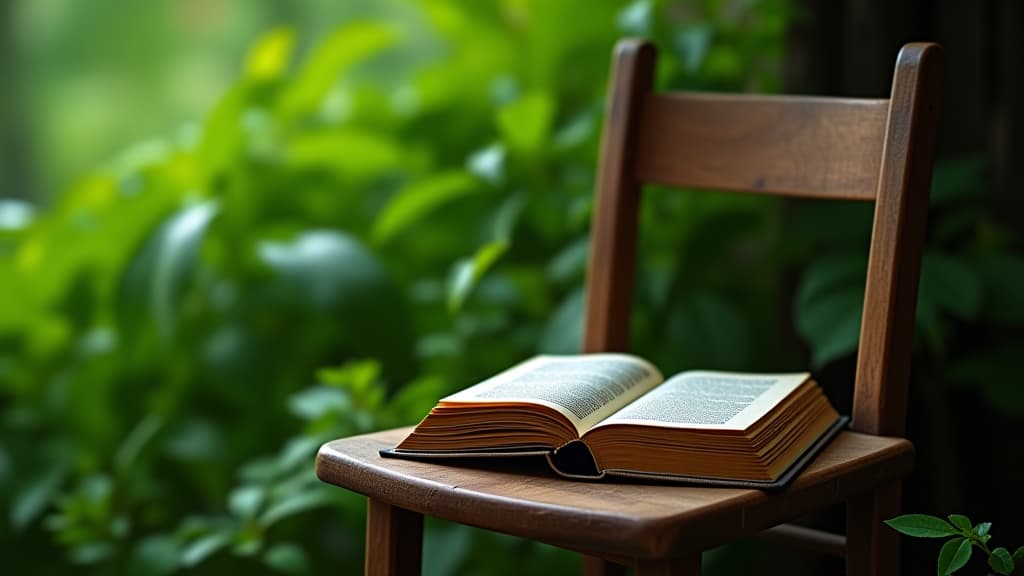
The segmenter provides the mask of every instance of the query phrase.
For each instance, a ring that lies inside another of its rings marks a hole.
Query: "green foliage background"
[[[0,526],[0,550],[13,574],[28,570],[142,574],[357,572],[362,558],[363,499],[319,484],[311,469],[316,446],[335,437],[414,422],[440,397],[537,352],[571,352],[578,348],[591,197],[611,47],[621,35],[652,36],[663,50],[657,83],[670,88],[776,92],[790,7],[786,0],[615,3],[586,0],[481,2],[392,0],[355,5],[308,49],[294,27],[274,27],[252,43],[237,78],[202,122],[135,146],[83,176],[45,207],[11,199],[0,201],[0,501],[8,514]],[[743,195],[651,194],[644,206],[641,268],[633,333],[637,349],[669,372],[695,365],[726,369],[799,369],[809,362],[803,352],[781,346],[778,326],[791,323],[782,271],[801,267],[793,317],[817,368],[850,355],[856,345],[870,206],[787,205]],[[947,344],[958,321],[1024,324],[1024,310],[1010,287],[1024,277],[1024,262],[1003,249],[1016,240],[973,207],[984,159],[968,159],[943,165],[934,195],[939,217],[925,266],[920,322],[924,350],[1012,410],[1022,410],[1020,394],[977,376],[978,354],[951,355]],[[430,522],[425,561],[440,573],[459,573],[471,564],[494,575],[569,566],[573,555],[497,535]],[[1023,344],[1012,340],[1005,349],[976,351],[1011,362]]]

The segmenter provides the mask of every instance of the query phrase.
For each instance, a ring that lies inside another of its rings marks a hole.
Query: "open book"
[[[684,372],[665,380],[654,366],[640,358],[623,354],[595,354],[570,356],[538,356],[442,400],[398,447],[381,452],[385,457],[440,458],[483,456],[544,455],[559,474],[578,478],[625,477],[650,478],[702,484],[781,488],[845,423],[808,373],[788,374],[747,374],[701,371]]]

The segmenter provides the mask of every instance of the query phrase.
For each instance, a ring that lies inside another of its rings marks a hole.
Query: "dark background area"
[[[945,48],[946,71],[936,159],[971,156],[988,159],[988,178],[980,199],[998,222],[1019,233],[1024,225],[1024,196],[1021,192],[1020,171],[1024,158],[1024,5],[1013,0],[958,1],[800,0],[788,34],[783,83],[787,92],[875,97],[888,94],[894,56],[903,44],[914,41],[936,41]],[[975,521],[991,521],[997,544],[1013,550],[1024,541],[1024,525],[1019,491],[1024,479],[1024,459],[1019,441],[1023,418],[995,409],[973,389],[958,386],[947,377],[948,364],[920,350],[913,364],[907,431],[917,450],[916,470],[903,485],[903,513],[918,512],[943,516],[961,509]],[[948,346],[965,350],[980,350],[1023,337],[1020,327],[967,322],[957,325]],[[908,574],[932,574],[939,545],[936,541],[904,538],[904,571]],[[831,365],[823,381],[847,383],[832,392],[839,403],[852,389],[853,362],[848,360]],[[983,573],[985,562],[975,559],[965,573]],[[1011,378],[1016,389],[1024,388],[1024,379],[1018,374],[996,375]],[[1016,293],[1024,298],[1024,286],[1015,286]],[[933,207],[932,224],[941,216]],[[822,566],[816,564],[806,573],[815,573]]]

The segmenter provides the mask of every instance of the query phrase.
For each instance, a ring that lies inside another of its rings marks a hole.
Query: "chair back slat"
[[[889,100],[682,93],[655,93],[647,96],[644,108],[638,148],[634,158],[636,176],[641,182],[678,187],[706,188],[820,198],[870,200],[875,199]]]

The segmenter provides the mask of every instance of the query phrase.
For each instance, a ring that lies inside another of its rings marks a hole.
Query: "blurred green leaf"
[[[931,201],[934,205],[943,206],[955,201],[978,196],[984,185],[985,177],[989,164],[989,159],[983,156],[965,156],[961,157],[942,159],[936,162],[932,178]]]
[[[989,251],[974,255],[971,264],[982,284],[982,295],[981,315],[987,321],[998,324],[1024,324],[1024,298],[1019,297],[1020,286],[1024,286],[1024,257],[1009,252],[997,251]]]
[[[289,115],[312,112],[318,109],[329,91],[341,77],[356,65],[376,55],[389,48],[400,38],[393,26],[382,22],[362,21],[346,23],[330,35],[313,53],[306,61],[294,82],[290,84],[282,100],[282,109],[284,114]]]
[[[43,470],[38,477],[32,479],[17,489],[13,497],[9,517],[12,527],[18,531],[24,530],[49,506],[56,492],[67,477],[67,467],[62,465],[54,465]]]
[[[922,260],[919,298],[924,302],[923,307],[933,303],[938,308],[958,317],[968,320],[976,318],[981,307],[982,287],[973,269],[958,257],[926,250]]]
[[[293,543],[287,542],[276,543],[264,553],[263,558],[264,563],[276,571],[285,574],[293,575],[298,574],[307,574],[310,570],[310,565],[308,557],[301,547]]]
[[[259,518],[260,524],[265,527],[269,527],[286,518],[334,503],[337,499],[332,489],[323,485],[319,485],[310,489],[299,492],[287,494],[279,500],[270,504]]]
[[[575,354],[580,352],[583,342],[583,323],[585,300],[585,295],[583,289],[578,289],[567,296],[561,301],[551,316],[545,322],[537,348],[537,353],[548,354]]]
[[[137,461],[143,451],[152,441],[164,424],[158,416],[150,414],[137,424],[126,437],[115,454],[115,467],[122,473],[126,473]]]
[[[667,332],[681,367],[738,370],[746,367],[750,355],[749,328],[745,319],[734,302],[718,294],[701,290],[673,302],[664,320],[667,325]]]
[[[335,171],[341,176],[351,178],[363,178],[392,173],[416,160],[394,140],[379,133],[356,129],[330,130],[305,131],[290,138],[286,144],[287,162],[297,169],[325,169]]]
[[[798,289],[794,311],[797,330],[808,343],[812,351],[812,366],[821,367],[831,361],[856,351],[860,332],[866,264],[862,257],[851,258],[828,258],[818,260],[806,271]]]
[[[225,531],[217,531],[197,539],[185,547],[180,556],[180,564],[186,568],[190,568],[196,566],[204,561],[210,556],[227,547],[230,543],[232,538],[232,533]]]
[[[247,78],[258,81],[266,81],[278,79],[283,76],[290,62],[295,42],[295,32],[290,28],[280,27],[272,30],[260,38],[250,50],[247,56],[245,64],[245,73]]]
[[[481,246],[475,253],[471,259],[461,260],[454,265],[448,292],[448,307],[451,312],[459,311],[478,282],[507,250],[508,246],[507,242],[498,240]]]
[[[377,243],[384,243],[401,233],[447,203],[479,190],[476,180],[463,171],[451,171],[417,182],[399,191],[388,203],[376,219],[372,236]]]
[[[129,573],[141,576],[151,575],[156,576],[164,576],[172,573],[178,568],[179,558],[182,552],[180,542],[171,535],[154,535],[142,539],[133,551]]]
[[[947,372],[950,381],[979,387],[987,400],[1002,411],[1011,414],[1024,414],[1024,386],[1022,388],[1019,367],[1020,359],[1024,353],[1024,343],[1017,341],[1000,343],[963,357],[952,363]]]
[[[368,308],[368,302],[388,297],[387,288],[391,283],[379,260],[356,238],[343,232],[330,230],[305,231],[286,242],[266,240],[258,244],[257,251],[261,261],[274,271],[279,282],[278,288],[282,296],[318,309],[342,308],[354,312],[361,307],[384,313],[387,303]],[[386,313],[379,321],[391,315]]]
[[[148,242],[141,257],[145,263],[145,269],[148,273],[146,294],[149,310],[158,331],[165,340],[170,340],[174,333],[181,306],[181,296],[187,277],[194,272],[199,249],[210,223],[219,210],[217,204],[211,200],[187,207],[171,216]]]
[[[644,36],[648,35],[651,27],[651,20],[653,13],[653,5],[651,0],[634,0],[619,12],[617,19],[617,24],[622,31],[628,34],[639,36]]]
[[[674,46],[681,58],[687,71],[692,74],[701,69],[708,57],[715,29],[709,24],[700,23],[684,27],[676,33],[674,40]]]
[[[255,517],[263,503],[265,496],[265,490],[258,486],[244,485],[236,488],[229,494],[228,503],[228,509],[237,516],[244,518]]]
[[[20,230],[25,228],[34,220],[36,211],[33,205],[23,200],[8,198],[0,198],[0,232]]]
[[[528,155],[536,154],[547,144],[555,114],[555,104],[547,93],[530,93],[517,101],[503,107],[498,111],[497,124],[504,141],[511,150]]]

